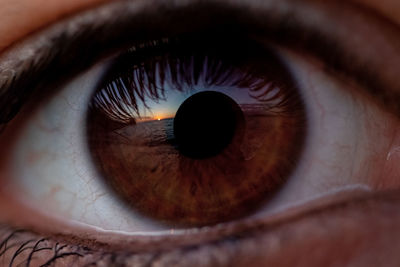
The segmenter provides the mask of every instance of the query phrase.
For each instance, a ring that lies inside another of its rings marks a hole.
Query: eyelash
[[[70,243],[58,242],[53,238],[39,237],[35,234],[26,230],[20,229],[10,229],[7,225],[0,226],[0,257],[6,257],[10,258],[9,267],[15,264],[27,266],[37,266],[38,263],[33,261],[40,258],[40,253],[52,251],[49,256],[41,262],[41,267],[50,266],[59,262],[70,266],[79,264],[79,266],[132,266],[153,266],[153,265],[169,263],[173,262],[175,266],[187,266],[183,263],[177,264],[176,260],[191,252],[199,253],[201,251],[211,251],[219,247],[222,248],[222,244],[237,242],[240,237],[236,238],[232,236],[228,239],[219,240],[198,246],[186,246],[172,252],[168,250],[163,250],[148,252],[140,252],[136,253],[119,251],[115,252],[104,249],[94,250],[89,247],[94,245],[89,242],[88,246],[76,245],[71,245]],[[200,258],[205,262],[210,261],[210,263],[216,260],[210,252],[210,258]]]
[[[13,230],[6,226],[0,226],[0,233],[4,231],[3,235],[4,235],[3,239],[0,239],[0,256],[10,258],[9,266],[16,264],[20,265],[23,264],[28,267],[33,263],[35,267],[38,263],[33,261],[38,258],[40,258],[42,252],[49,252],[50,256],[41,263],[41,267],[50,266],[58,262],[62,263],[66,262],[71,265],[80,264],[83,266],[98,266],[99,264],[112,265],[119,265],[133,257],[143,258],[142,256],[129,253],[124,254],[102,251],[94,251],[85,246],[80,246],[57,242],[50,238],[46,238],[38,237],[34,234],[22,229]],[[145,261],[143,260],[143,265],[153,263],[151,258]],[[143,257],[145,259],[149,257]]]
[[[34,255],[39,253],[43,251],[52,251],[55,253],[41,266],[49,266],[54,263],[59,259],[71,256],[83,257],[82,253],[77,251],[78,247],[73,246],[65,244],[61,245],[61,244],[57,242],[55,243],[46,238],[37,238],[30,236],[29,232],[22,230],[11,230],[4,226],[0,228],[0,230],[6,231],[4,232],[8,234],[4,238],[0,243],[0,256],[6,256],[6,253],[14,249],[14,251],[9,257],[11,258],[9,266],[15,264],[21,255],[26,255],[26,259],[19,263],[26,262],[26,266],[31,266],[32,261],[35,257]],[[64,251],[67,249],[69,251]]]

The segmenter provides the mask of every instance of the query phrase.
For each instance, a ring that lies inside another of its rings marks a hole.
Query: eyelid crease
[[[14,117],[25,102],[34,94],[35,101],[48,94],[68,78],[91,65],[102,57],[115,51],[118,47],[130,45],[134,40],[151,38],[167,34],[174,35],[178,33],[221,24],[247,31],[253,26],[252,32],[265,34],[267,39],[297,49],[301,49],[322,59],[326,67],[353,79],[364,85],[368,91],[399,116],[400,112],[398,85],[392,77],[397,77],[397,68],[374,68],[383,64],[400,64],[400,53],[394,53],[396,46],[390,44],[400,40],[393,35],[386,34],[382,42],[387,45],[381,51],[389,61],[381,59],[377,64],[370,58],[363,61],[351,45],[344,45],[343,34],[353,31],[353,40],[356,44],[366,40],[356,33],[357,28],[361,28],[361,32],[371,28],[370,24],[363,25],[369,19],[373,18],[375,22],[381,26],[373,30],[378,31],[387,26],[371,14],[366,15],[355,11],[351,4],[343,3],[337,6],[331,3],[323,4],[319,1],[313,1],[313,5],[308,6],[302,1],[264,1],[260,7],[251,3],[244,3],[238,0],[220,1],[156,1],[116,1],[82,13],[55,25],[22,43],[0,57],[0,107],[2,111],[0,123],[4,125]],[[335,24],[340,30],[329,29],[329,34],[321,28],[325,27],[318,20]],[[182,20],[191,19],[192,25],[188,30]],[[331,10],[339,10],[343,19],[339,20]],[[346,30],[346,19],[354,23]],[[372,46],[367,52],[376,48]],[[307,7],[300,7],[303,3]],[[317,13],[324,13],[325,17]],[[120,14],[117,18],[113,14]],[[265,19],[260,22],[259,17]],[[389,42],[391,37],[393,42]]]

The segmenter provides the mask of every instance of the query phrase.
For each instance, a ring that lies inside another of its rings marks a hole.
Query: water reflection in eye
[[[169,224],[197,226],[213,224],[240,218],[258,209],[282,187],[295,167],[303,144],[306,126],[304,105],[292,77],[279,58],[269,49],[256,44],[244,37],[241,42],[226,39],[216,44],[188,36],[178,39],[156,45],[141,45],[142,49],[132,49],[118,58],[112,65],[92,97],[87,118],[87,132],[91,153],[101,176],[115,191],[120,197],[136,210],[146,215]]]

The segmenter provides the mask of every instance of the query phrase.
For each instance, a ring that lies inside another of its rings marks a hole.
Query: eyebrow
[[[313,1],[265,1],[261,3],[242,2],[238,0],[217,1],[166,1],[156,0],[147,2],[133,1],[119,1],[105,4],[62,21],[30,37],[0,57],[0,125],[6,125],[30,98],[41,99],[48,96],[63,83],[108,55],[129,47],[132,43],[174,36],[190,31],[196,31],[215,28],[226,29],[252,34],[291,48],[296,49],[317,57],[324,63],[326,69],[342,75],[355,81],[364,87],[366,91],[396,115],[400,117],[400,82],[397,78],[399,74],[400,64],[400,53],[396,44],[400,43],[400,37],[398,28],[369,10],[365,10],[351,3],[341,3]],[[340,9],[340,13],[331,11]]]

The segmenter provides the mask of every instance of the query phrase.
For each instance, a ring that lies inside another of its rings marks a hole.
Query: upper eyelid
[[[53,76],[57,76],[56,70],[64,69],[77,72],[89,66],[102,54],[104,49],[110,49],[135,38],[126,35],[133,34],[147,38],[151,37],[145,30],[172,32],[171,28],[179,28],[183,26],[172,20],[191,16],[186,14],[180,15],[171,11],[184,7],[186,12],[196,11],[193,6],[209,5],[215,9],[228,10],[243,13],[236,19],[249,20],[254,13],[264,14],[265,21],[261,22],[256,19],[248,23],[254,26],[263,23],[269,23],[265,30],[268,38],[286,45],[305,50],[321,59],[333,70],[351,77],[356,80],[372,94],[391,109],[396,115],[400,115],[400,108],[397,104],[400,97],[398,75],[397,71],[400,67],[400,50],[394,45],[400,42],[398,31],[392,24],[382,22],[375,14],[360,12],[351,4],[340,2],[341,9],[340,18],[333,12],[329,12],[329,8],[339,8],[334,3],[306,5],[304,1],[266,1],[255,4],[249,1],[245,3],[238,0],[186,1],[184,5],[176,1],[120,1],[109,3],[82,13],[55,25],[22,43],[19,47],[14,48],[0,57],[0,107],[2,111],[0,118],[0,125],[6,123],[15,115],[22,104],[27,98],[27,87],[31,91]],[[375,39],[361,48],[366,51],[360,52],[360,47],[351,51],[350,46],[367,40],[363,33],[374,34]],[[381,47],[381,55],[366,59],[359,53],[370,52]],[[355,32],[350,40],[345,40],[344,35],[351,33],[346,27],[364,32],[362,33]],[[95,48],[96,41],[104,46],[94,51],[80,51],[80,46],[87,49]],[[387,64],[388,58],[393,66],[388,70],[383,71],[379,67]],[[329,34],[324,28],[328,25],[335,25],[339,30],[331,28]],[[195,28],[204,22],[192,21]],[[174,17],[163,21],[163,15]],[[81,63],[71,59],[80,59],[86,57]],[[291,43],[294,38],[298,38],[295,43]],[[305,16],[312,11],[312,16]],[[367,23],[371,19],[375,23]],[[211,14],[213,9],[207,9]],[[116,18],[113,14],[120,14]],[[320,19],[324,23],[317,23]],[[64,77],[68,76],[66,71]]]

